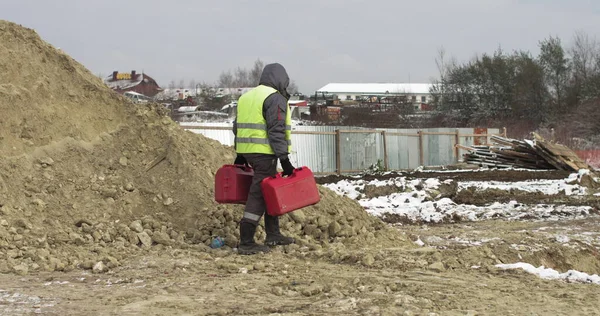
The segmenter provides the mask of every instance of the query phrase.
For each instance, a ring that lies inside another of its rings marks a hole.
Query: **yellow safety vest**
[[[238,101],[237,110],[237,124],[236,147],[236,153],[250,153],[275,154],[269,143],[268,137],[266,120],[263,116],[263,105],[265,100],[274,93],[278,93],[276,89],[264,85],[260,85],[242,95]],[[291,153],[291,112],[288,104],[286,104],[287,108],[285,121],[286,127],[285,132],[285,136],[288,146],[288,153]]]

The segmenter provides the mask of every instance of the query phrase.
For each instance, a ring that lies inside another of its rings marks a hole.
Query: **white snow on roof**
[[[434,84],[422,83],[330,83],[318,90],[318,92],[339,93],[366,94],[384,94],[387,92],[391,94],[403,94],[407,93],[414,94],[429,94],[430,89]]]
[[[127,89],[136,86],[142,82],[143,78],[143,74],[136,74],[136,75],[134,80],[112,80],[112,74],[111,74],[104,79],[104,83],[113,89]]]

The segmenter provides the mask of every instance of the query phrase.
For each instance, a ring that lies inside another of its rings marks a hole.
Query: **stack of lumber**
[[[493,144],[489,146],[467,146],[457,145],[457,147],[467,150],[468,152],[464,154],[464,161],[468,163],[483,166],[502,168],[548,169],[554,169],[572,171],[577,171],[580,169],[592,169],[588,164],[583,161],[570,149],[563,145],[547,141],[537,134],[533,132],[534,140],[517,140],[494,135],[489,138]]]

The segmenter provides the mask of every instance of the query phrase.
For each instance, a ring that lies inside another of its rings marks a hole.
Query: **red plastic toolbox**
[[[248,195],[254,173],[252,168],[241,165],[223,165],[217,172],[215,176],[215,186],[214,191],[215,195],[215,199],[218,203],[227,204],[245,204],[247,200]]]
[[[320,201],[320,197],[313,173],[308,167],[302,167],[294,170],[293,174],[287,177],[282,177],[280,173],[273,177],[265,178],[261,183],[262,190],[267,209],[267,213],[272,216],[279,216],[292,211],[311,205],[318,203]]]

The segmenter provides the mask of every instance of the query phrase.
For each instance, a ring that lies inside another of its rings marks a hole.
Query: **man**
[[[254,170],[254,175],[245,207],[244,215],[240,223],[240,242],[238,248],[238,254],[252,254],[271,251],[268,246],[283,245],[294,243],[295,239],[281,235],[279,225],[279,218],[266,214],[266,207],[261,188],[261,182],[264,178],[275,175],[278,159],[283,169],[283,175],[288,176],[292,174],[294,169],[288,158],[291,151],[291,115],[288,104],[288,100],[290,96],[286,90],[289,84],[289,77],[284,67],[277,63],[265,65],[261,76],[259,86],[241,96],[238,101],[237,114],[233,128],[237,156],[234,164],[249,164]],[[254,237],[258,223],[264,213],[264,217],[266,234],[265,245],[260,245],[254,241]]]

